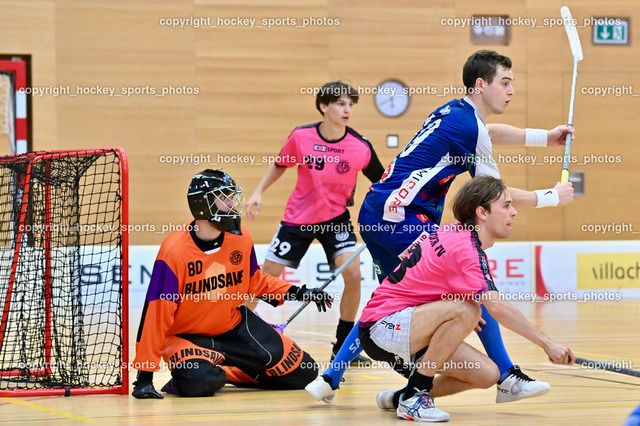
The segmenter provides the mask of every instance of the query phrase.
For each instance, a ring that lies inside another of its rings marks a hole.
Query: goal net
[[[71,151],[39,152],[0,157],[0,396],[28,396],[33,395],[107,393],[128,393],[127,286],[128,282],[127,193],[128,173],[125,152],[120,148]]]

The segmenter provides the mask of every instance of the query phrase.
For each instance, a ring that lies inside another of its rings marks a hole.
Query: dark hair
[[[320,108],[320,104],[330,105],[330,103],[338,101],[342,96],[346,95],[350,97],[354,104],[358,102],[359,98],[359,94],[354,88],[347,84],[339,81],[327,83],[320,88],[316,96],[316,108],[323,116],[324,114]]]
[[[473,93],[475,83],[477,78],[481,78],[491,84],[498,71],[498,66],[502,66],[506,69],[511,69],[512,65],[511,59],[494,51],[482,49],[472,54],[467,60],[463,68],[463,83],[465,86],[468,94]]]
[[[476,208],[481,205],[485,210],[491,211],[490,207],[491,203],[498,199],[507,188],[501,179],[496,178],[489,176],[483,175],[476,177],[465,183],[458,193],[455,195],[452,208],[455,218],[464,225],[468,226],[472,226],[476,224]]]

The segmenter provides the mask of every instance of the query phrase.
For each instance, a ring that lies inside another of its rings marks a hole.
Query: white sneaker
[[[402,399],[404,395],[400,397],[399,405],[396,412],[398,417],[407,420],[423,422],[444,422],[449,421],[451,415],[435,407],[433,399],[427,391],[420,391],[413,396],[405,400]]]
[[[386,389],[388,390],[383,390],[378,393],[376,399],[377,404],[380,409],[385,410],[394,410],[398,407],[394,404],[393,399],[397,390],[393,389]]]
[[[334,400],[336,395],[336,389],[333,389],[323,375],[319,375],[316,379],[308,384],[304,389],[311,394],[316,401],[322,401],[330,405]]]
[[[498,383],[497,388],[497,392],[496,403],[502,403],[511,402],[526,398],[543,395],[549,392],[551,386],[546,382],[532,379],[522,372],[518,366],[514,365],[509,370],[509,375],[503,381]]]

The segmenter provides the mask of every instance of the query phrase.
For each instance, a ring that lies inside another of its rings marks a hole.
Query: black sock
[[[399,406],[399,402],[400,398],[403,394],[404,393],[406,388],[402,388],[395,392],[394,396],[393,397],[393,403],[396,408]]]
[[[346,339],[346,338],[353,328],[356,322],[350,321],[345,321],[340,319],[337,326],[336,333],[336,338],[337,340],[334,346],[334,353],[337,353]]]
[[[416,371],[410,377],[407,386],[399,391],[394,396],[394,403],[397,396],[398,400],[401,394],[404,394],[404,399],[411,397],[418,391],[425,391],[429,392],[433,386],[433,376],[426,376],[421,374]]]

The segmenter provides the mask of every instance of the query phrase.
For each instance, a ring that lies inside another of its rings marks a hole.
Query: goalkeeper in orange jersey
[[[257,263],[253,242],[247,229],[240,224],[242,190],[230,176],[221,170],[206,170],[194,176],[188,190],[188,203],[195,220],[183,230],[172,232],[162,244],[154,265],[136,341],[136,355],[133,366],[138,372],[132,395],[137,398],[164,398],[153,386],[153,373],[161,368],[161,357],[168,364],[172,378],[161,390],[183,396],[211,396],[226,384],[275,389],[301,389],[317,377],[318,367],[315,361],[292,340],[275,330],[243,305],[252,295],[277,307],[286,300],[314,301],[320,311],[326,311],[333,301],[330,295],[319,289],[294,286],[278,278],[263,274]]]

